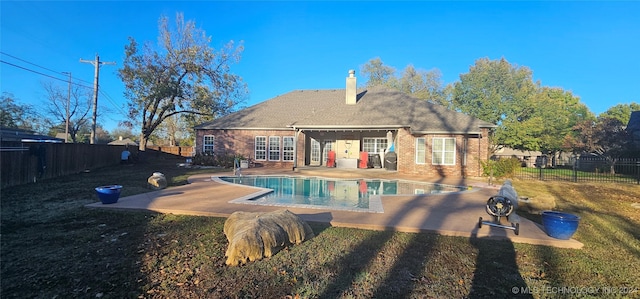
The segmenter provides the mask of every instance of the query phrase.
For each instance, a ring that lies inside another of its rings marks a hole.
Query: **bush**
[[[192,163],[195,165],[209,166],[213,166],[225,168],[233,168],[235,159],[244,160],[246,159],[240,155],[233,155],[229,154],[223,155],[217,155],[206,153],[198,153],[192,158]]]
[[[481,161],[484,176],[492,176],[496,178],[513,177],[515,173],[518,168],[522,167],[521,161],[516,158],[507,158],[505,159],[491,160],[485,161]]]

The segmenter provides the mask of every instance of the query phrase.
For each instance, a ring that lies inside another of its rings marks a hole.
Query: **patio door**
[[[317,139],[311,138],[311,142],[310,161],[310,165],[315,166],[319,166],[321,162],[321,150],[320,143]]]
[[[332,139],[328,139],[323,141],[323,145],[322,158],[322,165],[325,165],[326,167],[326,163],[328,158],[328,152],[334,150],[335,150],[335,145],[336,141]]]

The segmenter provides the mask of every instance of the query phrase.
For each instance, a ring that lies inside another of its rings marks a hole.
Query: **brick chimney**
[[[356,103],[356,82],[355,71],[353,70],[349,70],[349,75],[346,79],[346,104],[349,105],[355,105]]]

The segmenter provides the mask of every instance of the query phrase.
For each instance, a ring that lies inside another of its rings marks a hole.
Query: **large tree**
[[[626,124],[618,119],[604,116],[605,117],[598,117],[597,121],[587,120],[578,123],[573,129],[578,133],[571,138],[565,138],[565,146],[571,148],[576,152],[594,154],[604,159],[610,167],[610,173],[615,174],[615,166],[618,161],[632,149],[632,142],[629,131],[625,130]]]
[[[428,71],[420,69],[416,69],[413,65],[408,65],[399,76],[396,76],[396,68],[384,64],[380,58],[373,58],[361,67],[361,72],[367,79],[366,87],[370,87],[381,86],[398,90],[417,98],[425,100],[429,102],[443,105],[448,107],[449,92],[442,80],[442,74],[439,69],[433,69]]]
[[[624,124],[628,123],[630,118],[631,112],[636,111],[640,111],[640,104],[633,102],[629,104],[619,104],[609,108],[608,110],[597,116],[600,118],[612,118],[617,119]]]
[[[361,72],[367,79],[366,87],[381,86],[385,86],[390,87],[393,83],[394,77],[396,70],[392,67],[384,64],[382,60],[378,57],[371,59],[368,62],[361,66]]]
[[[216,50],[210,46],[211,39],[203,30],[196,27],[194,21],[185,21],[182,13],[177,13],[174,27],[170,26],[168,18],[163,15],[159,21],[159,42],[156,48],[149,41],[141,48],[133,38],[129,38],[129,43],[125,48],[125,58],[123,68],[119,70],[119,75],[126,87],[125,95],[129,100],[129,111],[132,119],[141,118],[140,150],[145,150],[147,139],[164,120],[174,115],[185,114],[204,115],[214,117],[229,113],[246,96],[246,86],[240,77],[230,72],[230,64],[239,61],[243,49],[242,45],[237,46],[232,42],[227,43],[222,49]]]
[[[523,121],[530,120],[534,114],[534,98],[538,89],[538,84],[533,82],[530,68],[513,65],[503,58],[496,60],[490,60],[486,58],[477,59],[467,74],[460,74],[460,81],[454,83],[451,106],[456,110],[497,125],[491,141],[493,151],[505,146],[521,149],[528,149],[536,146],[533,140],[519,140],[522,136],[527,134],[527,130],[538,125],[532,122],[529,126],[519,126]]]
[[[46,120],[52,128],[59,128],[64,134],[67,116],[67,104],[68,106],[69,119],[68,124],[68,132],[72,142],[75,143],[80,142],[82,138],[79,138],[78,133],[90,120],[90,113],[92,105],[91,92],[84,88],[81,88],[76,85],[72,85],[71,90],[67,87],[63,88],[50,82],[44,82],[42,85],[45,92],[46,100],[44,106],[45,112],[47,116]]]
[[[44,125],[40,115],[33,106],[20,103],[13,94],[4,91],[0,97],[0,127],[7,128],[23,129],[40,133],[44,133]]]
[[[554,154],[564,149],[564,137],[573,133],[572,128],[580,122],[587,120],[594,120],[595,116],[590,112],[587,106],[580,102],[580,99],[571,93],[560,88],[542,87],[532,96],[522,103],[521,111],[515,113],[518,117],[506,115],[501,124],[501,129],[496,131],[495,139],[508,146],[516,149],[525,150],[540,151],[546,154]]]

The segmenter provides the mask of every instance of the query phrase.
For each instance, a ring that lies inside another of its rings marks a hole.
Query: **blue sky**
[[[358,71],[368,60],[377,57],[400,71],[409,64],[424,70],[437,68],[442,72],[444,83],[455,82],[479,58],[499,59],[503,57],[513,64],[531,68],[534,79],[546,86],[561,87],[574,93],[597,115],[617,104],[640,102],[640,2],[337,2],[225,2],[203,1],[188,2],[166,1],[4,1],[0,3],[1,23],[1,43],[0,86],[1,92],[10,92],[22,102],[40,107],[45,103],[42,82],[52,81],[66,88],[66,76],[60,72],[71,72],[78,83],[92,86],[94,70],[92,64],[80,63],[79,59],[92,60],[98,52],[102,61],[114,61],[117,65],[103,65],[100,74],[99,122],[110,131],[124,118],[124,86],[117,76],[117,70],[121,68],[128,37],[134,37],[138,42],[157,41],[157,21],[162,14],[174,19],[176,12],[184,12],[185,19],[193,20],[212,37],[212,46],[217,49],[230,40],[243,41],[245,49],[240,62],[232,67],[233,72],[243,77],[250,91],[248,106],[297,89],[325,89],[344,88],[349,69],[356,69],[360,86],[366,82]],[[62,79],[55,80],[32,71]],[[8,63],[32,70],[28,71]]]

